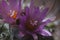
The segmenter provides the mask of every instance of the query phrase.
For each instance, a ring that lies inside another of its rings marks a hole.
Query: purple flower
[[[48,19],[47,21],[43,22],[42,21],[45,17],[48,11],[48,8],[45,8],[41,13],[39,7],[35,7],[36,8],[33,7],[31,8],[34,8],[34,10],[30,8],[26,7],[25,10],[25,15],[21,16],[20,17],[20,22],[21,20],[19,27],[20,31],[21,30],[19,35],[22,37],[23,36],[26,34],[32,35],[35,40],[37,40],[36,36],[37,37],[36,33],[37,34],[40,34],[44,36],[52,36],[52,35],[48,30],[44,29],[45,25],[46,25],[50,22],[52,21]],[[22,12],[22,14],[23,14],[23,13]]]
[[[30,7],[26,6],[22,11],[21,6],[21,0],[8,0],[8,4],[5,0],[2,0],[2,2],[0,2],[0,16],[1,14],[4,20],[5,18],[5,22],[12,23],[18,21],[19,22],[20,20],[20,23],[18,23],[19,31],[20,29],[19,36],[20,37],[22,37],[26,34],[32,35],[34,39],[35,40],[39,40],[36,38],[38,38],[36,34],[39,34],[45,36],[52,36],[52,35],[48,30],[44,29],[45,25],[46,25],[50,22],[52,21],[49,19],[48,19],[45,21],[42,20],[45,19],[46,16],[49,9],[50,8],[45,7],[45,8],[41,13],[41,9],[39,9],[39,7],[34,5],[34,1],[32,0],[31,0]],[[17,21],[17,19],[18,19],[18,20]]]
[[[18,13],[20,12],[21,8],[18,7],[21,7],[21,0],[8,0],[8,2],[4,0],[3,0],[1,1],[0,2],[0,15],[2,15],[2,17],[5,21],[5,22],[9,23],[13,23],[18,17],[19,14]],[[19,4],[19,2],[20,2],[20,3]]]
[[[32,35],[34,39],[34,40],[38,40],[38,38],[36,34],[39,34],[45,36],[52,36],[52,35],[48,30],[44,29],[45,25],[46,25],[52,21],[49,17],[46,21],[43,21],[43,20],[46,16],[49,9],[50,8],[45,7],[45,9],[41,12],[39,8],[40,7],[34,6],[33,0],[32,0],[30,6],[30,7],[25,6],[27,7],[25,7],[24,12],[20,13],[22,14],[24,14],[20,16],[20,22],[21,20],[19,27],[20,31],[21,30],[19,34],[22,38],[25,34],[27,34]]]

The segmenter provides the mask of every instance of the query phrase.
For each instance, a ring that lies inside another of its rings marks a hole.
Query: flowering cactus
[[[6,22],[12,24],[13,22],[17,25],[18,25],[20,31],[19,32],[18,36],[21,37],[22,37],[26,34],[32,35],[34,39],[34,40],[38,40],[38,38],[36,34],[39,34],[45,36],[52,36],[52,35],[48,30],[44,29],[45,25],[46,25],[53,20],[49,19],[48,19],[45,21],[42,20],[45,19],[46,16],[49,9],[50,8],[46,7],[45,8],[42,12],[40,8],[39,10],[39,6],[35,6],[33,0],[31,0],[30,7],[26,6],[23,10],[21,7],[22,5],[21,4],[21,0],[8,0],[8,2],[7,2],[4,0],[2,0],[0,3],[0,15],[2,15],[2,16],[5,21]]]

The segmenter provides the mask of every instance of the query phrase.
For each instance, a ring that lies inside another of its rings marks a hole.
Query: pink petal
[[[34,40],[38,40],[38,36],[36,34],[32,34]]]
[[[52,36],[52,35],[48,30],[44,29],[43,29],[41,33],[41,35],[46,36]]]

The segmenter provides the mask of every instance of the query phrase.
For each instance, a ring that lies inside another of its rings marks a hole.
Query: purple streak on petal
[[[0,9],[5,11],[9,12],[9,10],[10,10],[8,5],[6,1],[4,0],[2,0],[0,3]]]
[[[7,19],[8,16],[6,15],[8,14],[10,10],[8,5],[6,1],[5,0],[1,0],[3,1],[0,3],[0,13],[2,16],[2,18]]]
[[[44,22],[35,30],[35,32],[40,31],[43,29],[44,29],[45,25],[46,25],[52,21],[48,20]]]
[[[19,0],[19,2],[17,3],[19,3],[17,7],[18,7],[18,11],[17,18],[20,18],[21,8],[21,0]]]
[[[42,30],[45,26],[46,25],[52,21],[48,20],[44,22],[43,22],[41,26],[40,24],[40,27]]]
[[[30,15],[32,15],[34,10],[34,0],[31,0],[30,7]]]
[[[20,24],[19,26],[19,30],[23,32],[24,34],[28,34],[31,35],[32,33],[33,32],[29,32],[29,31],[25,29],[25,25]]]
[[[42,21],[45,17],[47,15],[48,9],[49,8],[45,8],[41,13],[40,17],[40,21]]]
[[[44,29],[41,31],[41,35],[46,36],[52,36],[52,35],[48,30]]]
[[[19,11],[21,11],[21,0],[19,0]]]
[[[44,29],[45,24],[41,24],[35,31],[36,32],[41,32],[42,29]]]
[[[40,16],[40,11],[39,7],[35,6],[34,4],[34,0],[31,0],[30,9],[30,17],[34,19],[38,19]]]
[[[9,11],[9,7],[6,1],[2,0],[0,3],[0,11],[6,13]]]
[[[18,5],[19,0],[8,0],[10,8],[13,10],[18,10],[18,9],[19,3]]]
[[[54,21],[56,18],[56,16],[51,16],[53,17],[48,18],[49,20]]]
[[[36,34],[32,34],[32,35],[34,39],[34,40],[38,40],[38,36]]]
[[[24,24],[26,21],[26,16],[20,16],[20,23],[24,25]]]
[[[28,17],[30,12],[30,9],[27,7],[25,7],[26,16]]]
[[[30,7],[32,10],[34,7],[34,0],[31,0]]]
[[[44,22],[42,23],[46,25],[52,21],[48,19],[49,20],[47,20]]]
[[[32,32],[29,32],[29,31],[25,29],[25,25],[21,24],[19,26],[19,30],[23,32],[25,34],[33,35],[32,34]]]
[[[34,7],[34,12],[33,10],[32,16],[34,19],[38,19],[40,16],[40,11],[39,7]]]
[[[14,19],[10,17],[8,17],[5,19],[5,23],[6,22],[10,24],[14,22]]]

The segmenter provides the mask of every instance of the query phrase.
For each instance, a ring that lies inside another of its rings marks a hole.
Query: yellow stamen
[[[16,19],[17,13],[15,10],[14,12],[13,12],[11,17],[15,19]]]
[[[12,13],[7,15],[14,19],[16,19],[17,15],[17,12],[15,11],[9,12]]]

